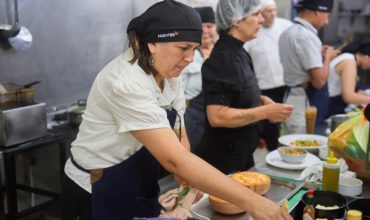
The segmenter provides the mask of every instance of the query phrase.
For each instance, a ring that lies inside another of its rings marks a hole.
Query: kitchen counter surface
[[[211,220],[244,220],[253,219],[249,215],[245,213],[237,215],[225,215],[219,214],[212,210],[208,201],[206,197],[197,204],[193,206],[192,212],[194,219],[205,219],[205,217]],[[264,173],[272,176],[276,176],[294,179],[298,178],[301,172],[302,171],[285,170],[273,167],[268,165],[264,162],[258,164],[254,167],[249,170],[256,171]],[[363,192],[360,197],[370,197],[370,182],[364,182]]]

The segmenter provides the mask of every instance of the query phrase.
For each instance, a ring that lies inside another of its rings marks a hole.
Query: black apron
[[[184,117],[186,128],[187,135],[190,145],[192,151],[194,151],[196,147],[199,143],[204,133],[205,120],[206,114],[205,116],[204,103],[204,98],[202,92],[200,94],[191,100],[190,100],[189,104],[186,109]]]
[[[159,216],[161,208],[158,200],[160,189],[158,184],[160,168],[160,165],[144,146],[129,158],[122,162],[113,166],[103,169],[103,173],[100,179],[92,184],[92,198],[93,220],[130,220],[136,217],[146,218]],[[170,110],[166,110],[168,121],[173,129],[177,116],[177,112],[174,108]],[[92,172],[78,165],[75,160],[71,156],[71,161],[76,167],[85,172]]]
[[[328,112],[329,104],[329,99],[328,86],[327,82],[322,88],[318,89],[314,88],[310,82],[306,91],[307,97],[309,101],[309,103],[317,108],[317,113],[316,124],[322,124],[326,118],[326,116]],[[294,23],[298,24],[304,27],[305,27],[303,24],[297,21],[294,21]]]

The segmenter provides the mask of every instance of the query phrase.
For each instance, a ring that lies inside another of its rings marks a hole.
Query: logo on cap
[[[180,34],[180,32],[174,31],[175,32],[166,33],[158,34],[158,38],[171,38],[175,37]]]
[[[321,10],[328,10],[328,7],[324,6],[318,6],[318,9]]]

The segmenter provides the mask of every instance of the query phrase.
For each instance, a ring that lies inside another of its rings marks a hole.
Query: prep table
[[[208,196],[203,198],[200,202],[193,206],[192,211],[193,217],[196,219],[205,219],[205,217],[211,220],[241,220],[252,219],[247,213],[236,215],[223,215],[216,212],[211,208],[208,200]],[[302,171],[303,170],[286,170],[273,167],[269,165],[264,162],[262,162],[251,168],[250,171],[255,171],[263,173],[272,176],[272,180],[273,182],[276,176],[290,179],[297,179]],[[293,192],[299,191],[299,189],[290,191],[291,190],[282,189],[280,192],[286,193],[286,195],[272,195],[277,189],[276,187],[272,187],[270,191],[265,196],[269,198],[277,203],[279,203],[281,199],[286,197],[289,198],[292,196]],[[364,182],[363,191],[360,197],[370,197],[370,182]],[[303,182],[296,181],[298,182],[294,182],[300,189],[303,185]],[[291,212],[297,204],[297,200],[293,207],[288,207]],[[286,186],[282,186],[282,188],[286,188]]]

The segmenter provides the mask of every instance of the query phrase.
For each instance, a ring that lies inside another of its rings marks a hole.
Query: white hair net
[[[263,9],[267,7],[268,6],[272,5],[276,5],[276,4],[275,0],[261,0],[261,9]]]
[[[261,8],[260,1],[261,0],[219,0],[216,10],[216,22],[218,30],[225,30],[229,28],[233,25],[238,21],[247,16],[253,13]]]

